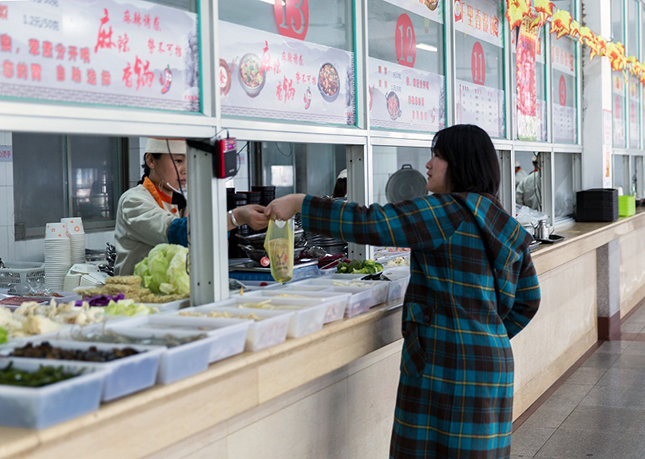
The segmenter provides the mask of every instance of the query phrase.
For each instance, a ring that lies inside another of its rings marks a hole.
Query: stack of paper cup
[[[80,217],[74,217],[61,219],[61,223],[65,224],[69,233],[69,235],[71,246],[71,250],[72,264],[79,263],[85,263],[85,235],[82,221]]]
[[[65,277],[72,264],[71,259],[71,247],[69,235],[65,224],[61,223],[49,223],[46,225],[45,244],[45,280],[46,286],[54,290],[62,290]]]

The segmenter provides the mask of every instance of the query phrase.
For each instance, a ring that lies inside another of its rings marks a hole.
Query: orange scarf
[[[163,203],[172,204],[172,199],[168,195],[163,192],[147,177],[145,177],[143,183],[144,188],[151,194],[159,206],[164,209]]]

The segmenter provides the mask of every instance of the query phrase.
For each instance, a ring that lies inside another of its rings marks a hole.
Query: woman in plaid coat
[[[390,458],[496,459],[509,457],[511,444],[514,364],[509,340],[526,326],[538,309],[540,294],[537,277],[528,249],[532,237],[501,206],[496,199],[500,178],[499,165],[494,147],[488,135],[476,126],[458,125],[439,131],[433,141],[433,156],[427,164],[428,174],[427,189],[435,194],[399,203],[366,207],[356,204],[302,195],[290,195],[273,201],[264,212],[274,218],[286,219],[301,211],[304,230],[363,244],[406,247],[411,248],[411,281],[405,296],[403,311],[403,345],[400,378],[390,452]]]

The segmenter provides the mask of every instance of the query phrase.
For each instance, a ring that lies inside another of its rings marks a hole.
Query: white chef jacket
[[[143,184],[130,189],[123,194],[119,200],[117,214],[115,230],[115,243],[117,255],[115,265],[115,275],[132,275],[136,264],[143,260],[154,246],[163,243],[168,243],[168,229],[174,220],[181,217],[178,206],[171,203],[171,198],[159,191],[155,185],[146,177]]]
[[[536,210],[540,210],[541,202],[541,178],[539,172],[532,172],[517,185],[516,192],[516,202],[517,204],[526,206]]]

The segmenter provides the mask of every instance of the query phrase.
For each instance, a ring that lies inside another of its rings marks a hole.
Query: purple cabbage
[[[88,302],[90,306],[108,306],[111,300],[116,301],[114,302],[125,299],[125,294],[120,292],[117,296],[103,295],[97,295],[85,300],[80,300],[76,301],[76,306],[82,306],[83,302]]]

